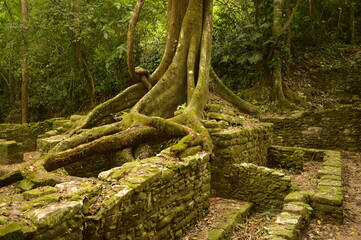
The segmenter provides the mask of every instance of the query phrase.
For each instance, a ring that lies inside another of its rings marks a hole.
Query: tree
[[[355,29],[355,4],[354,0],[349,0],[348,2],[350,14],[349,20],[350,36],[350,41],[352,45],[354,45],[356,44]]]
[[[168,24],[166,45],[163,57],[158,67],[149,77],[145,69],[136,67],[133,52],[135,28],[144,0],[138,0],[129,25],[128,52],[128,64],[131,76],[137,82],[113,98],[95,107],[69,134],[68,138],[57,145],[48,154],[20,169],[6,175],[0,179],[0,186],[31,176],[31,181],[36,181],[40,184],[46,184],[60,182],[67,177],[49,172],[77,161],[84,157],[103,152],[120,150],[134,147],[145,142],[161,142],[169,139],[180,138],[177,143],[168,148],[167,155],[177,158],[191,149],[212,152],[213,144],[209,133],[202,123],[203,112],[209,97],[209,91],[212,90],[243,111],[252,114],[259,114],[258,109],[236,96],[222,84],[211,67],[212,0],[169,1],[167,13]],[[114,113],[128,109],[131,108],[130,112],[124,116],[121,121],[113,124],[100,126],[101,120]],[[174,113],[179,105],[186,105],[183,111],[176,116]],[[147,80],[150,84],[144,85]]]
[[[290,26],[301,0],[298,0],[294,7],[292,12],[289,11],[289,4],[286,4],[286,13],[287,19],[283,25],[283,16],[284,0],[273,0],[272,34],[271,40],[272,39],[273,43],[269,49],[268,54],[265,60],[266,65],[264,74],[254,87],[243,92],[242,96],[248,99],[255,99],[261,101],[269,100],[276,103],[277,109],[284,110],[299,108],[293,103],[300,103],[301,99],[293,92],[289,88],[283,80],[282,67],[282,62],[280,50],[280,46],[283,46],[282,40],[282,36],[287,29],[286,45],[290,48]]]
[[[24,124],[28,122],[29,114],[28,115],[29,110],[28,105],[28,97],[29,75],[27,57],[27,45],[28,45],[27,41],[26,32],[23,38],[24,48],[24,52],[22,57],[22,61],[21,65],[22,69],[22,76],[21,91],[22,113],[22,123]],[[29,18],[28,13],[28,5],[27,0],[21,0],[22,18],[24,24],[25,30],[27,27]]]

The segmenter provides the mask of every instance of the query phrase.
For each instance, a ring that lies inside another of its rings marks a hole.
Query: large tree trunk
[[[21,92],[22,112],[22,123],[24,124],[28,122],[29,116],[28,111],[29,113],[28,106],[28,95],[29,75],[28,69],[27,54],[27,37],[25,33],[23,38],[24,46],[24,52],[22,58],[21,64],[22,70],[22,75]],[[27,0],[21,0],[22,14],[22,18],[24,26],[27,27],[29,18],[28,15],[28,9]]]
[[[111,151],[118,151],[127,148],[127,153],[131,155],[129,148],[135,148],[143,143],[162,141],[172,139],[181,139],[165,150],[167,155],[176,158],[187,156],[188,150],[196,148],[210,153],[214,146],[207,130],[203,125],[201,120],[208,99],[210,74],[212,19],[212,0],[204,0],[174,1],[170,0],[168,8],[168,34],[165,53],[157,70],[146,79],[154,86],[149,90],[142,83],[138,83],[128,88],[117,96],[96,107],[81,121],[72,129],[67,138],[52,149],[49,154],[36,161],[29,163],[21,170],[12,172],[0,179],[0,186],[27,177],[29,170],[36,171],[44,177],[44,172],[53,170],[81,160],[85,156]],[[131,111],[123,117],[121,121],[110,125],[98,126],[104,117],[131,107]],[[259,111],[250,104],[238,99],[236,95],[232,95],[228,100],[242,110],[256,115]],[[136,66],[132,51],[128,51],[128,66]],[[183,112],[178,115],[174,113],[178,106],[186,103],[186,107]],[[139,0],[134,14],[139,16],[140,6],[143,0]],[[57,177],[51,174],[47,176],[52,179],[52,184],[61,180]],[[135,29],[136,19],[129,27]],[[130,69],[131,74],[137,74],[136,69]],[[128,41],[133,41],[131,34]]]

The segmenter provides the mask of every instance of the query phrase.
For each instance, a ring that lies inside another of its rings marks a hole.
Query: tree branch
[[[134,47],[135,39],[135,29],[140,15],[141,9],[144,3],[144,0],[138,0],[135,7],[129,23],[129,27],[127,37],[128,38],[127,45],[127,59],[128,69],[132,79],[136,82],[140,82],[140,80],[135,71]]]
[[[273,45],[271,49],[267,58],[269,60],[270,60],[274,52],[276,45],[277,42],[280,36],[284,33],[291,23],[297,10],[299,5],[301,1],[302,0],[297,0],[297,2],[291,14],[287,20],[285,24],[280,31],[276,34]]]

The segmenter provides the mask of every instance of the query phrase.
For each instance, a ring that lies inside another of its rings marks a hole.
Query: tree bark
[[[24,38],[23,36],[24,51],[21,62],[22,72],[21,92],[22,112],[22,124],[24,124],[28,123],[29,116],[28,99],[28,95],[29,75],[27,57],[27,48],[28,46],[26,32],[28,31],[25,31]],[[28,7],[27,0],[21,0],[22,18],[23,23],[26,30],[28,24],[29,19],[28,12]]]
[[[354,0],[349,0],[350,17],[349,19],[350,37],[350,41],[353,46],[356,45],[355,28],[355,4]]]
[[[275,101],[279,101],[285,99],[283,92],[282,85],[282,62],[281,62],[279,50],[275,48],[272,59],[274,68],[272,70],[272,85],[271,100]],[[273,19],[272,35],[276,39],[278,38],[278,34],[281,32],[282,26],[282,16],[283,0],[274,0]]]
[[[289,24],[288,28],[287,26],[286,35],[285,46],[287,49],[287,58],[285,64],[285,71],[286,79],[289,80],[290,78],[290,71],[291,57],[292,59],[291,53],[292,35],[291,24]],[[291,4],[290,0],[286,0],[285,2],[285,6],[286,18],[290,20],[292,12],[291,8]]]

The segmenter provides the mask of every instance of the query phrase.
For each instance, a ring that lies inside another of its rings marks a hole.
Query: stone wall
[[[283,173],[275,170],[264,167],[260,167],[251,163],[243,163],[239,164],[233,164],[229,175],[224,176],[224,183],[222,188],[217,189],[217,196],[228,198],[234,198],[254,203],[254,209],[257,211],[269,209],[280,209],[282,206],[284,197],[291,191],[291,179]]]
[[[313,209],[312,215],[318,219],[320,219],[325,222],[339,223],[343,221],[343,203],[344,199],[343,194],[344,193],[342,183],[342,159],[339,151],[312,149],[298,148],[292,147],[272,146],[270,149],[270,163],[279,167],[283,167],[290,168],[294,170],[302,171],[303,167],[303,162],[312,160],[314,161],[322,161],[322,167],[317,172],[317,185],[316,189],[305,192],[300,192],[301,195],[297,194],[292,194],[289,196],[300,196],[306,194],[308,201],[307,203],[311,205]]]
[[[195,155],[179,159],[172,159],[160,156],[127,163],[120,167],[114,168],[99,174],[99,179],[86,179],[59,184],[54,187],[42,187],[4,198],[0,207],[0,239],[119,239],[178,239],[184,234],[186,229],[205,215],[209,208],[210,184],[209,154],[201,152]]]
[[[301,148],[278,146],[274,145],[269,147],[268,152],[268,166],[274,168],[281,168],[291,170],[295,172],[302,172],[305,161],[322,161],[325,155],[324,150]]]
[[[30,123],[22,125],[23,124],[0,124],[0,139],[4,139],[10,141],[15,141],[21,144],[21,150],[25,152],[28,151],[36,151],[36,144],[38,136],[52,130],[55,131],[61,131],[64,129],[68,128],[73,124],[71,120],[66,120],[63,118],[53,118],[55,119],[50,119],[42,122]]]
[[[211,183],[213,195],[217,196],[219,191],[222,191],[229,186],[228,180],[224,177],[230,176],[235,164],[244,163],[253,163],[258,165],[267,166],[267,150],[272,142],[272,124],[262,123],[264,124],[257,125],[252,128],[229,128],[217,131],[211,133],[214,145],[214,155],[211,164],[211,176],[212,180]]]
[[[212,167],[221,168],[228,164],[248,162],[263,166],[267,166],[267,150],[272,142],[272,124],[263,123],[263,124],[258,125],[251,128],[229,128],[211,133],[214,145],[214,152],[215,156],[212,162]],[[212,173],[215,171],[223,171],[223,169],[215,170],[217,169],[212,169]]]
[[[339,108],[317,111],[306,112],[293,117],[281,118],[271,118],[263,119],[263,121],[274,123],[274,144],[278,145],[326,149],[341,149],[353,151],[361,151],[361,107],[355,106],[347,105]]]

